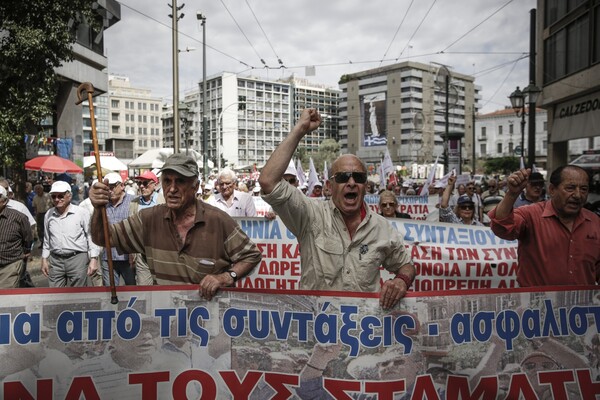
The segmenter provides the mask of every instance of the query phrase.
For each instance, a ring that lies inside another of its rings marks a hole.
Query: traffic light
[[[246,108],[246,96],[240,96],[242,95],[238,96],[238,110],[245,110]]]

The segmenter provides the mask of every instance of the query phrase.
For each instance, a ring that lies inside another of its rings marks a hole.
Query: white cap
[[[0,186],[0,197],[7,197],[7,193],[6,189],[2,186]]]
[[[259,188],[261,187],[256,187],[256,185],[253,189],[254,194],[255,193],[259,193],[261,189]]]
[[[295,177],[297,177],[297,171],[292,160],[290,160],[290,162],[285,172],[284,171],[284,175],[292,175]]]
[[[205,190],[207,189],[212,191],[214,189],[214,185],[210,182],[207,182],[205,185]]]
[[[62,193],[69,192],[71,191],[71,187],[67,182],[61,181],[57,181],[52,184],[50,191],[50,193]]]
[[[446,186],[446,184],[445,183],[441,181],[437,181],[434,185],[434,188],[445,188]]]
[[[107,174],[104,178],[104,179],[108,179],[108,184],[111,185],[109,184],[123,183],[122,176],[121,178],[120,174],[112,172],[112,173]]]

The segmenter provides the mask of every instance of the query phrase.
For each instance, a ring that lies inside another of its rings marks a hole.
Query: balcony
[[[487,141],[487,137],[485,136],[479,136],[477,139],[477,141],[481,142],[485,142]]]

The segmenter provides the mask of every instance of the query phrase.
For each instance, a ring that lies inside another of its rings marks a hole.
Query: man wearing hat
[[[509,176],[507,194],[496,208],[489,213],[491,228],[495,235],[506,240],[518,240],[518,257],[517,282],[523,287],[554,285],[596,285],[600,283],[600,225],[595,214],[583,207],[587,201],[590,184],[590,178],[585,170],[575,165],[564,165],[554,170],[551,175],[548,189],[550,200],[538,202],[524,207],[516,208],[512,207],[528,183],[531,170],[523,168]]]
[[[129,216],[133,215],[141,210],[164,203],[164,196],[155,190],[158,183],[158,179],[152,171],[147,171],[134,178],[141,194],[132,200],[129,207]],[[134,265],[135,273],[136,285],[153,285],[153,278],[144,255],[140,254],[130,254],[130,262]]]
[[[104,179],[108,184],[110,191],[109,201],[106,205],[106,212],[108,221],[111,225],[126,219],[130,214],[130,205],[134,198],[131,194],[126,193],[122,178],[120,174],[112,172],[106,175]],[[131,259],[129,254],[119,253],[115,247],[110,250],[112,255],[113,269],[115,284],[119,285],[120,279],[122,277],[126,285],[136,285],[135,270],[133,264],[133,259]],[[104,286],[108,286],[110,281],[108,259],[105,251],[102,258],[102,273]]]
[[[199,284],[200,295],[209,301],[221,287],[234,285],[237,279],[249,273],[261,261],[261,254],[257,247],[230,216],[215,207],[195,198],[199,186],[198,175],[198,165],[194,159],[182,153],[176,153],[167,158],[161,170],[161,182],[165,203],[141,211],[125,220],[109,227],[111,244],[124,253],[141,253],[145,255],[155,280],[159,284]],[[104,244],[102,218],[98,209],[107,204],[109,196],[108,180],[100,181],[90,189],[90,199],[95,208],[92,227],[93,240],[100,245]]]
[[[47,211],[44,221],[44,238],[41,265],[42,273],[48,278],[50,287],[81,286],[87,286],[87,276],[93,275],[99,267],[97,261],[100,250],[93,244],[90,232],[90,214],[86,209],[71,203],[71,185],[63,181],[56,181],[51,185],[50,194],[54,207]]]
[[[5,188],[0,185],[0,288],[18,288],[20,285],[20,277],[24,268],[24,261],[30,254],[31,245],[33,241],[32,231],[27,217],[22,213],[7,207],[8,201],[8,194]]]
[[[545,200],[544,195],[545,180],[542,174],[538,172],[532,172],[529,177],[526,185],[524,189],[521,193],[518,198],[515,202],[513,207],[516,208],[526,205],[532,204],[541,201]]]

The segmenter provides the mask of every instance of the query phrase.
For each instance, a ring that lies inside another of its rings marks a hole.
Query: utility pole
[[[528,167],[532,168],[535,163],[536,137],[536,106],[535,99],[532,103],[533,96],[529,96],[528,147]],[[530,33],[529,70],[529,87],[531,88],[536,86],[536,50],[535,52],[536,44],[536,9],[530,9]]]
[[[183,12],[180,17],[178,13],[185,5],[177,6],[177,0],[172,0],[173,4],[168,6],[172,8],[172,14],[168,14],[172,19],[172,52],[173,96],[173,142],[174,154],[179,152],[180,144],[180,132],[179,109],[179,85],[178,62],[178,56],[179,52],[178,45],[178,20],[184,17]]]
[[[197,19],[201,21],[203,36],[203,83],[202,94],[203,98],[202,107],[202,127],[203,171],[203,178],[205,182],[209,177],[208,168],[208,132],[207,109],[207,93],[206,70],[206,16],[198,12],[197,15]]]

